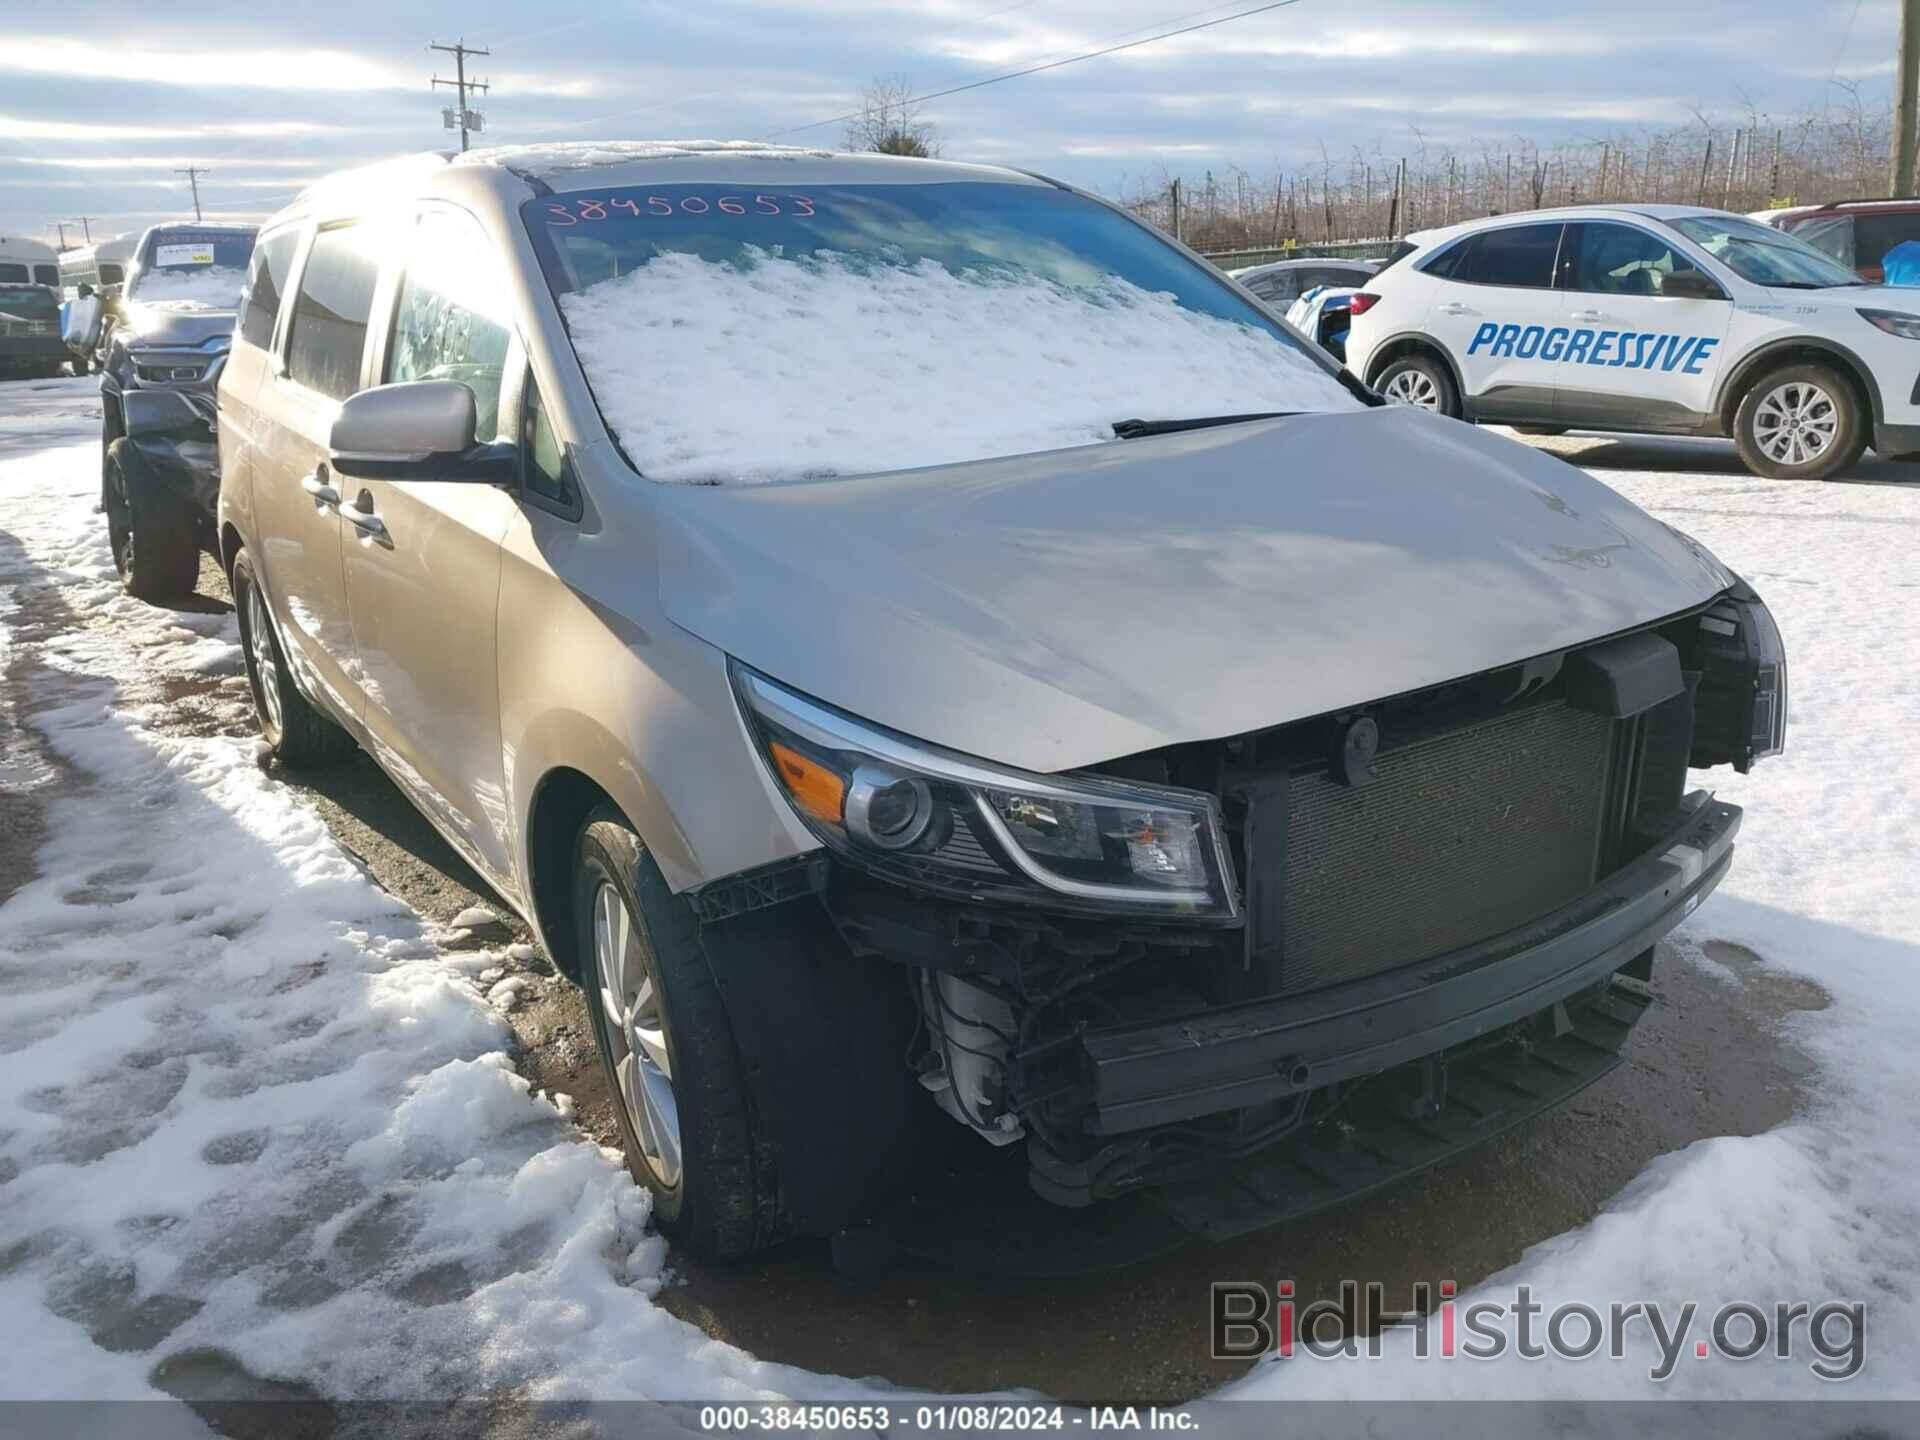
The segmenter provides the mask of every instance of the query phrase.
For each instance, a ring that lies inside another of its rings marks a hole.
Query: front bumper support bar
[[[1086,1126],[1094,1134],[1118,1135],[1272,1101],[1369,1075],[1457,1046],[1532,1016],[1604,980],[1677,926],[1715,887],[1728,869],[1741,810],[1697,791],[1685,800],[1667,837],[1581,899],[1527,927],[1419,965],[1319,992],[1252,1002],[1182,1019],[1087,1032],[1081,1040],[1094,1095]]]

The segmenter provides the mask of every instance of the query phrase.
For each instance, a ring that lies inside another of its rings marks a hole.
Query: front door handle
[[[377,515],[362,511],[352,506],[341,506],[338,513],[364,535],[377,538],[385,538],[388,533],[384,523]]]
[[[1603,320],[1607,317],[1604,312],[1592,309],[1573,311],[1569,317],[1575,321],[1588,322],[1595,322]]]
[[[369,508],[362,508],[371,498],[363,494],[360,504],[339,507],[338,513],[365,536],[385,540],[388,533],[383,521]]]
[[[325,467],[320,467],[314,474],[301,480],[301,488],[319,504],[329,506],[338,506],[341,497],[339,491],[325,481],[326,472]]]
[[[1444,302],[1437,307],[1440,313],[1452,316],[1472,315],[1478,313],[1470,307],[1458,302]]]

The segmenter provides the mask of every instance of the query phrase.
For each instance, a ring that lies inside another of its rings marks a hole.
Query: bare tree
[[[913,88],[906,76],[877,77],[863,93],[860,114],[847,124],[845,142],[848,150],[931,158],[939,153],[940,143],[933,125],[921,118],[921,106],[913,99]]]

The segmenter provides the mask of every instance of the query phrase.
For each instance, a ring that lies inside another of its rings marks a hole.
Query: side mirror
[[[433,380],[382,385],[351,396],[342,405],[330,432],[331,467],[338,473],[352,478],[511,484],[516,470],[515,447],[505,443],[478,444],[475,440],[477,405],[472,389],[457,381]]]
[[[1691,269],[1671,271],[1662,278],[1659,293],[1661,297],[1713,300],[1726,300],[1728,296],[1718,283],[1702,271]]]

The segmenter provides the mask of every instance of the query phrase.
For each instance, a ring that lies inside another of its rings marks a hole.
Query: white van
[[[96,243],[63,251],[58,258],[58,279],[66,299],[76,298],[81,285],[90,285],[96,290],[105,286],[124,284],[126,268],[133,254],[139,237],[136,232],[129,232]]]
[[[0,235],[0,284],[36,284],[58,289],[61,283],[57,253],[51,245],[25,237]]]

